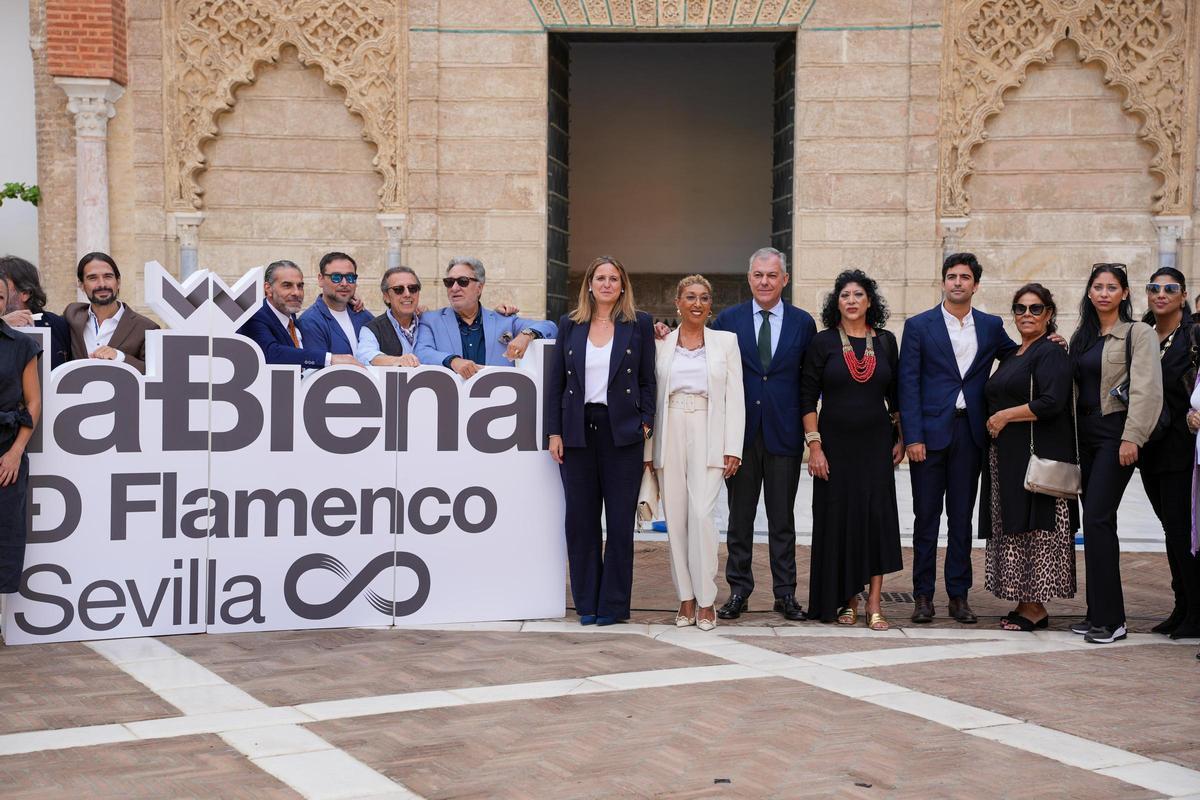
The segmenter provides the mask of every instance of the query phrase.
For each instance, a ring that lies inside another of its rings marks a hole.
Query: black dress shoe
[[[773,610],[781,612],[785,619],[793,621],[801,621],[807,619],[803,609],[797,602],[794,595],[787,595],[775,599]]]
[[[970,607],[966,597],[964,596],[959,598],[950,597],[948,608],[948,612],[953,619],[962,624],[975,624],[979,620]]]
[[[725,604],[717,610],[717,616],[722,619],[738,619],[742,613],[749,610],[747,598],[737,594],[733,594]]]
[[[1192,619],[1186,619],[1170,633],[1169,637],[1174,640],[1200,638],[1200,622]]]
[[[935,613],[931,598],[927,596],[920,595],[916,595],[914,611],[911,617],[911,621],[915,623],[922,624],[932,623]]]
[[[1176,605],[1170,615],[1165,619],[1150,629],[1152,633],[1171,635],[1183,622],[1186,615],[1183,607]]]

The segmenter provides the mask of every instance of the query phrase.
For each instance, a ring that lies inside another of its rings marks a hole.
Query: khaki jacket
[[[1141,322],[1121,323],[1115,325],[1103,342],[1100,388],[1101,414],[1106,415],[1128,410],[1128,414],[1122,438],[1140,447],[1147,441],[1159,419],[1163,401],[1163,392],[1158,339],[1153,328]],[[1126,338],[1132,334],[1131,356],[1130,405],[1127,410],[1122,402],[1109,393],[1126,379]]]

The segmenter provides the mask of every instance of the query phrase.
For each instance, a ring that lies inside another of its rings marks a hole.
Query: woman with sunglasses
[[[619,260],[604,255],[594,260],[585,272],[576,309],[559,321],[556,351],[546,366],[547,414],[545,424],[551,457],[559,464],[565,499],[565,530],[572,595],[581,625],[609,625],[629,619],[631,602],[635,513],[643,471],[643,446],[652,436],[655,417],[656,381],[655,364],[656,348],[652,317],[636,310],[629,275]],[[601,520],[602,507],[607,538],[602,537]]]
[[[1016,608],[1000,621],[1001,629],[1028,632],[1049,626],[1046,601],[1074,596],[1076,585],[1074,538],[1079,518],[1078,503],[1025,490],[1025,476],[1032,452],[1045,459],[1077,464],[1071,390],[1071,362],[1065,349],[1047,338],[1056,331],[1057,308],[1051,292],[1039,283],[1029,283],[1013,295],[1012,313],[1022,341],[1017,351],[1002,361],[985,386],[989,417],[986,426],[991,437],[982,477],[979,536],[986,539],[986,588],[998,598],[1017,602]]]
[[[1117,510],[1140,453],[1160,417],[1163,393],[1157,338],[1150,326],[1134,321],[1125,264],[1101,263],[1093,265],[1079,309],[1080,322],[1069,344],[1072,370],[1077,390],[1076,406],[1082,476],[1083,524],[1086,576],[1087,616],[1070,627],[1090,643],[1109,643],[1126,638],[1125,613],[1120,573]]]
[[[1156,329],[1162,373],[1164,402],[1169,410],[1171,424],[1164,435],[1146,443],[1140,461],[1140,470],[1144,488],[1163,527],[1175,606],[1168,618],[1152,628],[1153,632],[1167,634],[1174,639],[1200,637],[1200,563],[1191,553],[1190,495],[1196,443],[1195,436],[1188,430],[1187,419],[1195,375],[1194,352],[1196,333],[1193,329],[1184,274],[1175,268],[1166,267],[1157,269],[1145,287],[1149,310],[1142,320]]]

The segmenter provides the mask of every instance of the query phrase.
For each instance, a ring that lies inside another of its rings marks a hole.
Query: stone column
[[[1179,241],[1190,227],[1191,219],[1187,216],[1158,216],[1152,218],[1158,234],[1158,268],[1169,267],[1178,268],[1178,247]]]
[[[943,259],[954,253],[961,252],[961,243],[963,231],[970,221],[970,217],[944,217],[939,219],[939,223],[943,237],[942,242]]]
[[[204,219],[204,212],[175,212],[172,216],[176,238],[179,242],[179,277],[181,282],[198,269],[198,229]]]
[[[56,77],[54,81],[68,96],[68,110],[75,116],[76,130],[76,242],[77,256],[92,251],[110,252],[107,162],[107,121],[115,115],[115,102],[124,94],[124,88],[110,79],[93,78]]]
[[[403,227],[406,220],[406,215],[402,213],[382,213],[377,215],[377,219],[384,228],[387,238],[387,269],[402,265],[401,252],[401,246],[403,238]]]

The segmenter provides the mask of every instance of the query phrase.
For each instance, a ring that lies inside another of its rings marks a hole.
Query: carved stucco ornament
[[[1188,62],[1188,55],[1198,53],[1194,15],[1200,7],[1189,8],[1189,0],[952,0],[947,4],[943,85],[939,206],[941,217],[966,216],[969,211],[969,195],[964,184],[973,171],[972,150],[987,138],[985,122],[1004,107],[1003,92],[1022,84],[1030,65],[1050,61],[1056,46],[1067,37],[1077,44],[1081,61],[1101,63],[1106,84],[1119,86],[1124,92],[1123,110],[1136,114],[1142,123],[1138,134],[1156,149],[1149,169],[1163,180],[1153,197],[1153,211],[1158,214],[1191,214],[1195,159],[1195,132],[1187,123],[1196,117],[1196,65]]]
[[[276,60],[284,46],[295,47],[302,64],[320,66],[326,81],[346,91],[346,106],[363,120],[363,137],[377,146],[374,166],[383,179],[379,207],[384,213],[404,209],[400,153],[401,50],[402,34],[400,4],[386,0],[172,0],[167,5],[168,20],[166,26],[171,73],[164,83],[165,109],[169,115],[167,165],[168,205],[175,209],[203,208],[198,176],[205,163],[203,144],[217,135],[219,115],[233,106],[235,89],[252,81],[259,66]]]

